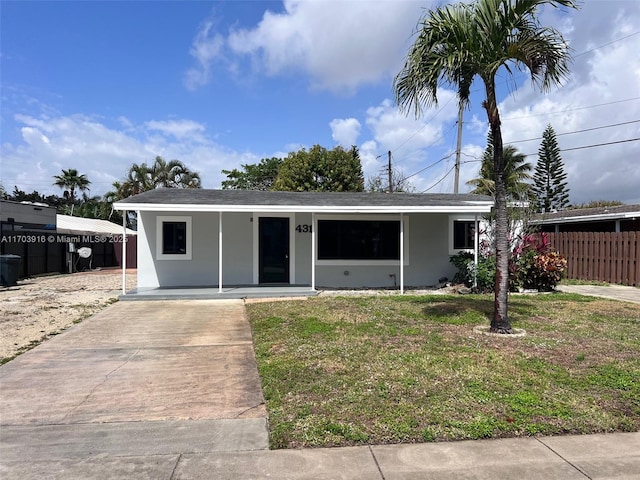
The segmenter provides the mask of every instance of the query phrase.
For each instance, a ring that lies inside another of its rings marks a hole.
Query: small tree
[[[414,193],[415,188],[409,179],[405,178],[404,172],[400,170],[392,168],[391,183],[393,192],[400,193]],[[389,190],[388,170],[385,168],[384,173],[380,173],[375,176],[369,177],[366,182],[366,186],[365,190],[369,192],[388,192]]]
[[[508,333],[512,331],[508,315],[508,272],[509,250],[507,200],[501,124],[496,86],[496,78],[501,70],[512,76],[516,69],[528,69],[532,80],[545,92],[558,83],[568,74],[569,50],[560,32],[552,28],[542,26],[538,18],[539,8],[545,5],[577,8],[576,0],[476,0],[472,2],[444,5],[427,13],[421,22],[417,39],[408,54],[403,68],[395,78],[393,87],[398,105],[406,111],[412,108],[417,116],[424,105],[431,106],[437,104],[437,90],[447,84],[456,88],[460,107],[468,105],[471,95],[471,88],[475,78],[479,77],[484,85],[485,99],[483,103],[494,142],[494,155],[496,235],[496,267],[494,312],[490,328],[492,332]]]
[[[364,181],[358,149],[354,146],[350,151],[344,150],[341,146],[337,146],[332,151],[318,145],[314,145],[309,151],[304,149],[289,154],[280,167],[277,178],[273,186],[273,190],[290,191],[307,191],[360,192],[364,190]]]
[[[222,173],[227,176],[227,180],[222,181],[222,189],[257,190],[271,190],[278,175],[279,169],[283,161],[280,157],[263,158],[258,164],[245,164],[241,165],[242,169],[222,170]]]
[[[569,189],[567,188],[566,175],[560,153],[554,130],[551,125],[548,125],[543,134],[543,139],[538,153],[539,157],[536,166],[534,176],[534,185],[533,190],[536,202],[538,212],[544,213],[566,209],[569,205]]]

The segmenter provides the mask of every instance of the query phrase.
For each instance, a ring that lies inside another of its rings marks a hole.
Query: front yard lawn
[[[247,304],[254,337],[255,349],[269,415],[271,448],[286,448],[435,441],[519,436],[640,430],[640,305],[566,294],[510,296],[510,317],[514,327],[527,329],[524,338],[500,338],[474,333],[473,326],[488,324],[493,308],[493,297],[480,295],[444,296],[323,297],[296,301]]]

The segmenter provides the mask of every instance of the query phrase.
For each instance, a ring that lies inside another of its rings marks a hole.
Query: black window
[[[475,221],[453,221],[453,249],[473,249],[475,241]]]
[[[400,221],[371,221],[349,220],[318,220],[318,260],[400,260],[400,243],[399,239],[400,229]]]
[[[162,240],[163,238],[162,253],[165,254],[187,254],[187,231],[186,222],[174,221],[163,222],[162,228],[163,230]]]

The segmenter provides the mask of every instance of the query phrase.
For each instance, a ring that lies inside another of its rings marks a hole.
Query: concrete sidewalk
[[[229,479],[377,479],[381,480],[414,479],[456,480],[461,479],[491,480],[536,479],[554,480],[589,479],[640,479],[640,433],[632,433],[489,440],[406,445],[384,445],[326,449],[230,451],[237,447],[229,437],[228,451],[212,451],[219,433],[213,424],[209,426],[169,422],[162,425],[116,424],[77,426],[70,431],[54,426],[25,442],[25,436],[13,428],[2,434],[22,443],[2,450],[0,478],[28,480],[43,479]],[[69,438],[74,438],[77,443],[69,443]],[[200,435],[193,435],[194,428]]]
[[[590,296],[594,296],[604,298],[630,302],[640,304],[640,288],[633,287],[629,286],[613,285],[597,286],[599,285],[560,285],[556,288],[562,292],[569,293],[573,293]]]

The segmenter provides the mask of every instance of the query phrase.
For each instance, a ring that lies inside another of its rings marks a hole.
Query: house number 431
[[[311,233],[312,231],[312,225],[306,224],[300,224],[296,226],[295,230],[300,233]]]

